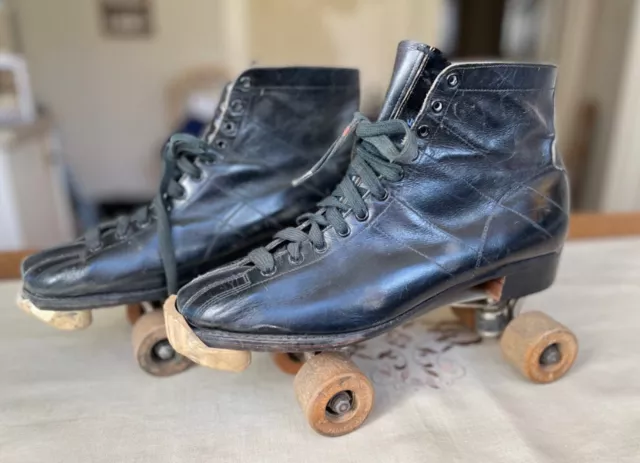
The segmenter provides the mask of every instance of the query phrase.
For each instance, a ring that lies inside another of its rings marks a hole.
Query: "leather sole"
[[[84,329],[92,324],[92,310],[97,308],[114,307],[146,301],[163,300],[165,296],[165,291],[144,291],[132,293],[114,293],[107,295],[98,295],[67,298],[42,298],[28,292],[21,287],[17,293],[16,302],[19,308],[43,322],[60,330],[71,331]]]
[[[301,352],[335,350],[373,338],[425,313],[442,306],[479,300],[493,299],[503,301],[523,297],[546,289],[553,283],[560,255],[559,253],[553,253],[500,267],[482,276],[450,288],[394,318],[379,324],[358,331],[330,334],[264,334],[232,332],[218,329],[208,329],[193,327],[187,323],[175,306],[175,297],[169,298],[164,305],[165,318],[170,341],[175,349],[195,362],[205,366],[235,371],[239,371],[247,366],[235,368],[226,368],[218,366],[226,362],[229,352],[248,351]],[[500,286],[499,294],[486,288]]]
[[[127,292],[109,293],[67,297],[44,297],[34,294],[23,288],[21,291],[23,298],[29,301],[35,306],[43,310],[52,311],[70,311],[87,310],[100,308],[113,307],[122,305],[139,303],[143,301],[151,301],[164,300],[166,297],[166,289],[158,289]]]

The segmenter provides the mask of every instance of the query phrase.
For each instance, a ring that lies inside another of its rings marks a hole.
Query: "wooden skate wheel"
[[[304,361],[295,354],[283,352],[271,353],[272,359],[276,365],[282,372],[293,375],[297,374],[304,362]]]
[[[311,427],[319,433],[328,436],[340,436],[351,432],[360,427],[371,411],[374,398],[374,390],[369,380],[352,361],[337,353],[321,353],[307,360],[300,369],[294,380],[294,388],[297,399]]]
[[[576,358],[578,349],[578,343],[574,334],[567,328],[542,312],[525,312],[511,321],[507,326],[500,341],[501,349],[506,359],[532,381],[540,383],[548,383],[560,378],[569,370]]]
[[[476,329],[476,309],[463,307],[459,306],[451,306],[452,311],[460,323],[465,327],[473,331],[477,330]]]
[[[163,312],[159,311],[152,312],[143,314],[135,323],[133,327],[132,339],[134,354],[141,368],[148,373],[157,376],[170,376],[183,371],[193,364],[191,361],[174,350],[168,341],[164,322]]]
[[[134,325],[139,318],[144,314],[144,310],[141,304],[130,304],[126,306],[126,315],[127,319],[131,325]]]

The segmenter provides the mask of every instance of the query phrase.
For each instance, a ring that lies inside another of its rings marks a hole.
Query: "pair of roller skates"
[[[118,255],[108,267],[117,277],[126,272],[131,286],[150,300],[141,276],[154,275],[167,296],[163,319],[154,311],[159,333],[143,345],[153,360],[180,354],[196,364],[238,372],[250,366],[251,351],[271,351],[283,370],[296,372],[295,393],[312,428],[330,437],[347,433],[362,425],[373,405],[373,387],[364,374],[343,353],[349,346],[384,333],[439,306],[452,305],[463,321],[486,335],[500,336],[503,355],[533,382],[550,382],[562,376],[573,364],[578,346],[572,332],[542,313],[528,312],[516,317],[519,299],[547,288],[553,283],[568,225],[568,180],[555,145],[554,117],[555,67],[546,65],[503,63],[451,63],[437,50],[422,43],[400,42],[391,81],[377,123],[357,114],[327,152],[302,169],[274,169],[258,145],[248,144],[234,166],[212,163],[211,184],[223,194],[236,191],[243,204],[256,201],[244,214],[217,204],[221,197],[212,198],[210,210],[197,203],[212,196],[183,181],[194,151],[186,148],[177,162],[181,176],[171,173],[161,190],[169,195],[153,202],[154,238],[140,243],[128,237],[127,255]],[[337,127],[346,125],[344,98],[322,95],[315,106],[299,100],[295,104],[318,116],[316,124],[300,118],[291,128],[278,112],[283,99],[266,88],[258,94],[274,98],[260,115],[290,129],[303,146],[312,148]],[[259,245],[253,231],[272,229],[246,219],[246,215],[271,205],[281,224],[294,217],[286,212],[298,205],[297,225],[278,230],[273,241]],[[50,286],[65,292],[65,278],[103,282],[85,269],[92,262],[89,256],[68,271],[49,273]],[[264,165],[284,176],[269,201],[256,182]],[[193,225],[178,214],[183,201],[197,209],[197,218],[209,213],[219,227]],[[39,309],[65,310],[61,305],[45,307],[36,302],[26,260],[24,296]],[[347,168],[334,190],[311,208],[311,193],[336,182]],[[200,142],[202,152],[225,150],[230,145]],[[226,128],[240,134],[245,127],[236,123]],[[292,141],[274,132],[268,140]],[[258,96],[244,104],[256,111]],[[266,70],[252,70],[264,77]],[[327,81],[311,78],[318,85]]]

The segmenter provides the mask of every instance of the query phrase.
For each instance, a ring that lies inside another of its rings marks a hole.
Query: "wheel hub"
[[[335,395],[331,398],[327,405],[327,411],[335,415],[340,416],[344,415],[352,409],[352,395],[347,391],[341,391]]]
[[[171,360],[175,355],[175,351],[167,340],[162,340],[155,344],[153,348],[153,353],[159,360],[164,361]]]
[[[558,344],[554,343],[546,347],[540,356],[539,362],[543,366],[548,366],[556,364],[561,361],[561,353]]]

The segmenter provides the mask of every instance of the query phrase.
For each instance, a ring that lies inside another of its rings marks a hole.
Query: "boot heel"
[[[506,273],[504,286],[502,291],[501,300],[508,300],[522,297],[542,291],[550,287],[555,279],[557,269],[560,258],[560,253],[553,253],[521,262],[512,266],[512,268]]]

